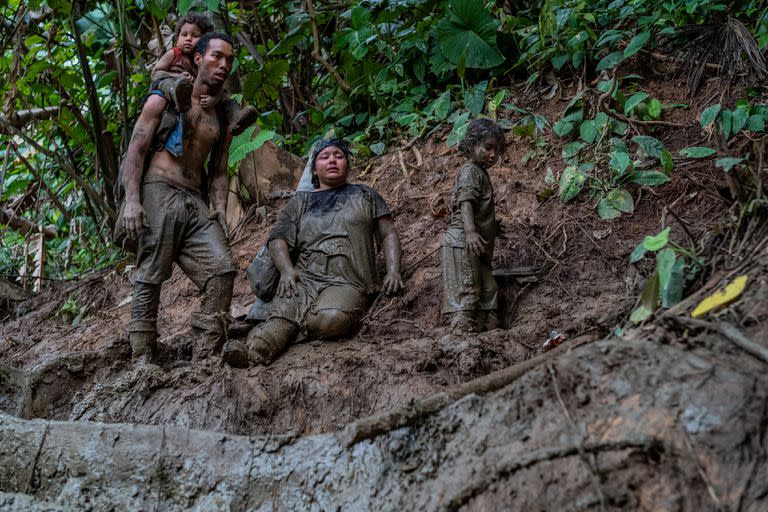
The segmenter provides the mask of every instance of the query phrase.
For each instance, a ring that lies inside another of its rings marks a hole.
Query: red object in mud
[[[557,331],[552,330],[554,331],[550,331],[549,336],[542,346],[543,352],[546,352],[556,347],[561,344],[567,340],[567,336]]]

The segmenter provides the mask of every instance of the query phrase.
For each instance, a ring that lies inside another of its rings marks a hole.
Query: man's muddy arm
[[[377,230],[382,242],[387,270],[387,274],[384,279],[382,286],[382,292],[385,294],[391,294],[396,293],[403,288],[403,281],[400,273],[401,263],[401,247],[397,230],[391,216],[385,216],[377,219]]]
[[[277,295],[281,297],[291,297],[296,291],[296,282],[298,279],[298,274],[291,261],[288,244],[284,239],[276,238],[269,242],[268,246],[273,262],[280,272],[280,279],[278,284]]]
[[[220,147],[216,150],[216,159],[213,163],[213,174],[210,193],[213,210],[218,213],[218,217],[226,236],[228,236],[228,228],[226,222],[226,214],[229,189],[229,183],[227,173],[227,166],[229,150],[232,138],[231,131],[227,129],[224,140]]]
[[[145,103],[135,126],[123,163],[123,172],[125,191],[125,206],[123,214],[123,227],[129,237],[136,238],[140,232],[147,224],[147,220],[140,202],[140,191],[144,170],[144,163],[148,154],[155,132],[158,126],[163,112],[167,103],[165,99],[156,95],[151,95]]]
[[[473,206],[470,201],[465,201],[461,203],[461,216],[464,229],[466,250],[470,255],[475,254],[479,255],[485,251],[484,244],[486,241],[477,233],[475,224]]]

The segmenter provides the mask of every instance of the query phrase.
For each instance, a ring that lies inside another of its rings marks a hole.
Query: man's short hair
[[[208,16],[201,13],[191,12],[186,14],[178,20],[175,29],[175,37],[178,38],[181,29],[184,24],[191,24],[195,25],[199,28],[201,35],[214,31],[214,25]]]
[[[233,39],[228,35],[224,33],[218,32],[208,32],[199,39],[195,48],[195,53],[199,53],[202,57],[207,50],[210,41],[215,39],[219,39],[224,41],[234,47]]]

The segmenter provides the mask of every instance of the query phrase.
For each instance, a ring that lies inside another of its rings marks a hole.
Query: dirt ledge
[[[667,342],[650,329],[621,338],[590,343],[533,370],[502,390],[484,396],[470,395],[436,414],[345,450],[334,433],[304,437],[245,437],[173,427],[34,420],[28,421],[0,414],[0,501],[7,510],[55,510],[59,507],[87,510],[138,509],[170,510],[484,510],[488,509],[563,510],[731,510],[760,511],[768,508],[768,433],[768,376],[765,365],[718,335],[701,334],[684,344]]]

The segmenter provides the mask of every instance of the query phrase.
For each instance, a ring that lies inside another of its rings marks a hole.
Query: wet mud
[[[4,448],[0,463],[1,498],[15,510],[56,510],[56,506],[84,509],[243,510],[594,510],[764,510],[768,502],[767,422],[768,382],[763,364],[715,336],[700,337],[694,347],[666,342],[653,334],[640,332],[630,337],[591,343],[533,370],[507,387],[486,396],[469,395],[437,414],[346,449],[334,434],[307,436],[237,436],[175,427],[26,420],[0,415],[0,443]]]
[[[444,134],[437,134],[412,154],[387,154],[353,173],[352,180],[373,186],[390,204],[403,244],[404,295],[376,300],[351,339],[297,343],[270,366],[235,370],[215,359],[192,363],[191,315],[201,304],[198,289],[177,268],[161,292],[159,354],[157,366],[133,367],[126,332],[134,270],[125,263],[77,283],[51,284],[46,293],[14,305],[14,314],[0,328],[0,510],[537,510],[768,511],[767,366],[716,332],[659,318],[618,338],[605,337],[625,326],[654,262],[628,265],[628,256],[643,237],[671,224],[674,240],[687,243],[679,222],[666,213],[671,204],[691,235],[703,239],[720,223],[728,224],[729,207],[715,192],[720,184],[705,161],[673,173],[670,183],[651,192],[634,187],[635,212],[608,223],[597,218],[592,199],[566,205],[545,197],[547,167],[560,167],[559,150],[521,162],[532,149],[530,140],[513,137],[499,164],[490,170],[502,227],[494,255],[493,268],[534,267],[540,271],[532,284],[499,279],[502,328],[475,335],[451,335],[441,313],[440,236],[448,226],[445,199],[463,159],[443,146]],[[573,341],[586,333],[598,339],[534,367],[499,391],[468,395],[432,414],[409,415],[403,426],[347,446],[341,433],[370,416],[400,410],[541,354],[550,329]],[[696,285],[711,281],[710,290],[738,268],[751,274],[744,297],[721,313],[716,320],[730,322],[758,344],[767,339],[768,253],[754,254],[748,267],[741,261],[707,272]],[[236,265],[243,272],[263,243],[284,200],[268,204],[266,219],[245,221],[230,240]],[[699,130],[655,133],[672,152],[699,142]],[[232,314],[244,314],[253,298],[242,272],[235,281]],[[533,103],[531,108],[553,120],[560,116],[567,102]],[[653,96],[672,104],[684,91],[660,86]],[[75,319],[62,316],[65,302],[79,306]],[[678,108],[674,116],[693,115]]]

